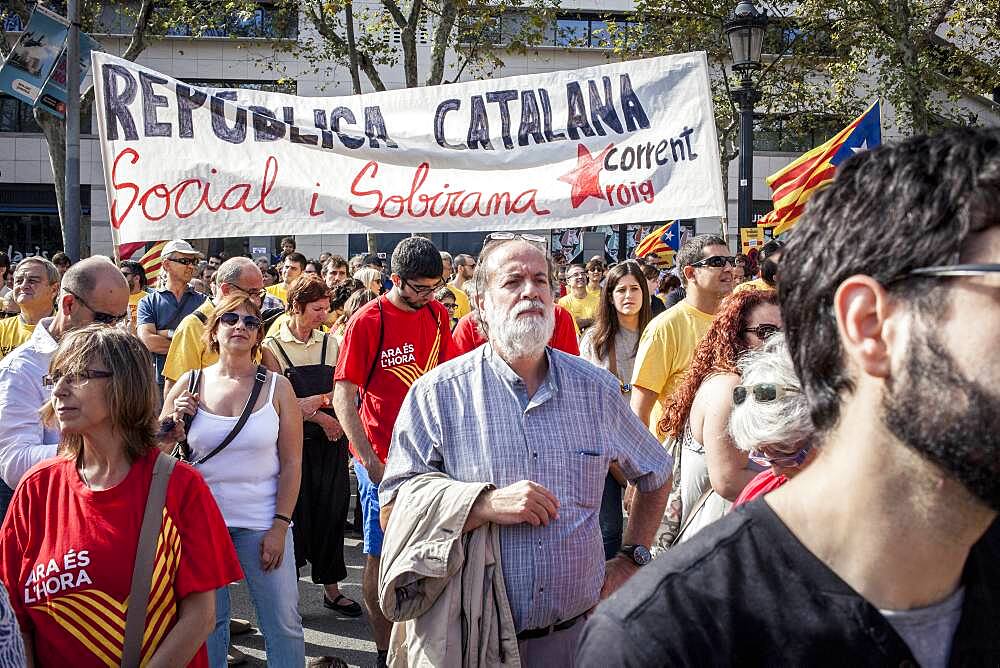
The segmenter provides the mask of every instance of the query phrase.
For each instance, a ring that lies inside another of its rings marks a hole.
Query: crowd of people
[[[225,665],[239,660],[230,638],[247,624],[230,618],[229,584],[245,580],[271,666],[344,665],[336,650],[307,660],[297,573],[307,565],[325,609],[346,617],[366,617],[380,666],[831,665],[996,666],[1000,661],[999,401],[992,357],[1000,250],[1000,132],[958,130],[884,146],[845,161],[834,183],[816,195],[788,243],[772,240],[753,258],[734,254],[723,237],[697,234],[683,243],[670,269],[637,259],[608,264],[602,257],[555,267],[544,237],[506,232],[489,234],[479,254],[451,255],[416,235],[398,243],[386,265],[377,255],[304,257],[287,238],[278,257],[207,257],[181,238],[165,244],[158,278],[133,261],[29,257],[0,267],[11,278],[0,342],[0,665]],[[346,596],[345,532],[360,531],[364,556],[361,601]]]

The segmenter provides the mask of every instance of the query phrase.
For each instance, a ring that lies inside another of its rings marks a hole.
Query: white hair
[[[381,286],[382,280],[382,272],[374,267],[363,267],[354,273],[353,279],[354,278],[361,282],[365,289],[369,289],[371,282],[378,281]]]
[[[751,392],[743,403],[733,406],[728,428],[737,448],[747,452],[769,445],[782,446],[782,450],[789,451],[794,447],[802,447],[811,441],[815,433],[804,392],[786,392],[774,401],[758,402]],[[768,338],[762,349],[747,352],[739,361],[743,386],[767,383],[801,389],[801,384],[796,374],[783,334],[777,333]]]

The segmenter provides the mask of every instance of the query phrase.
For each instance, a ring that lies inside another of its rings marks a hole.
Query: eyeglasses
[[[247,314],[242,316],[243,323],[246,329],[251,330],[258,330],[262,326],[262,322],[260,318],[256,316]],[[220,315],[218,319],[221,323],[231,327],[235,326],[239,322],[241,318],[240,314],[233,312],[227,312]]]
[[[196,258],[165,258],[169,261],[179,264],[187,266],[196,266],[200,261]]]
[[[93,313],[95,322],[106,325],[115,325],[127,316],[127,312],[117,315],[98,311],[91,306],[81,297],[67,288],[63,288],[64,291],[71,295],[85,307]]]
[[[457,303],[448,303],[442,302],[443,306],[450,311],[456,310],[458,307]]]
[[[578,278],[585,278],[587,273],[580,271],[582,272],[577,272],[565,275],[567,280],[574,280]]]
[[[257,297],[262,303],[267,296],[267,292],[264,288],[258,289],[251,289],[245,288],[235,283],[229,282],[225,282],[224,285],[230,285],[251,297]]]
[[[752,394],[755,401],[763,403],[775,401],[790,393],[797,393],[801,391],[798,387],[774,384],[775,383],[760,383],[748,386],[741,385],[734,388],[733,393],[733,401],[735,405],[739,405],[745,402],[748,396]]]
[[[111,371],[106,371],[87,369],[81,371],[64,373],[64,372],[57,370],[43,376],[42,382],[44,387],[54,387],[61,379],[65,379],[66,383],[74,387],[83,387],[92,379],[110,378],[114,375]]]
[[[444,283],[440,281],[430,286],[424,286],[414,285],[405,279],[401,279],[402,285],[414,292],[419,296],[426,296],[433,293],[444,285]]]
[[[741,330],[741,334],[752,333],[762,340],[765,340],[774,334],[781,331],[781,327],[775,324],[763,323],[753,328],[749,328]]]
[[[721,268],[728,264],[729,266],[736,267],[736,260],[735,256],[713,256],[691,263],[691,267],[702,267]]]
[[[793,454],[783,453],[775,455],[771,455],[762,450],[754,449],[749,454],[749,459],[756,464],[763,466],[775,466],[781,468],[796,468],[802,465],[811,450],[811,445],[806,445]]]
[[[980,263],[976,264],[964,264],[924,267],[913,270],[904,276],[896,279],[898,281],[910,276],[927,277],[954,277],[977,276],[987,275],[995,273],[1000,273],[1000,264],[992,263]]]

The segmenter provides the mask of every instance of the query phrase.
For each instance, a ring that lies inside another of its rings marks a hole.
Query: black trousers
[[[342,438],[334,443],[316,436],[304,438],[302,458],[302,479],[292,525],[295,550],[296,567],[300,568],[310,562],[312,582],[319,584],[333,584],[345,579],[347,574],[344,558],[344,523],[349,508],[350,488],[348,470],[347,439]]]

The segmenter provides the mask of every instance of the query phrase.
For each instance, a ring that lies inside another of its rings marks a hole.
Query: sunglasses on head
[[[793,454],[789,454],[785,453],[773,455],[769,454],[762,450],[752,450],[749,454],[749,459],[756,464],[763,466],[776,466],[780,468],[796,468],[802,465],[811,449],[811,445],[807,445]]]
[[[256,316],[247,314],[242,316],[243,323],[246,329],[251,330],[257,330],[262,326],[262,322],[260,318]],[[219,316],[219,320],[221,323],[231,327],[237,324],[241,318],[240,314],[233,312],[226,312]]]
[[[106,325],[115,325],[127,316],[127,312],[118,315],[97,311],[91,306],[81,297],[67,288],[63,288],[64,291],[73,296],[75,300],[79,302],[86,308],[92,312],[94,321],[95,322]]]
[[[736,260],[735,256],[713,256],[691,263],[691,267],[702,267],[721,268],[727,265],[734,267],[736,266]]]
[[[740,331],[744,334],[749,333],[753,333],[760,339],[765,340],[774,334],[781,331],[781,327],[777,325],[768,323],[762,323],[753,328],[748,328]]]
[[[739,405],[745,402],[748,397],[752,394],[755,401],[764,403],[771,402],[783,397],[787,394],[800,392],[799,388],[792,386],[781,385],[772,383],[760,383],[748,386],[741,385],[734,388],[733,393],[733,401],[735,405]]]

